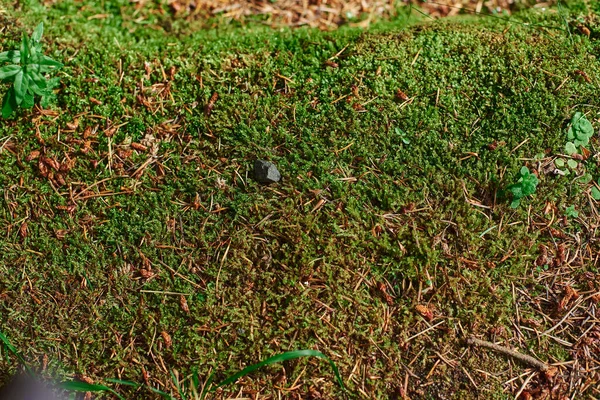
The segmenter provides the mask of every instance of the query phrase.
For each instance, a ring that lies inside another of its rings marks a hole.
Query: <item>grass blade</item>
[[[25,360],[21,354],[18,351],[10,342],[8,338],[0,331],[0,342],[2,342],[5,346],[20,362],[24,367],[27,372],[31,375],[33,375],[33,372],[30,367],[26,364]]]
[[[240,378],[251,373],[252,372],[265,366],[285,361],[302,357],[316,357],[324,359],[328,361],[341,388],[345,388],[337,367],[334,362],[321,352],[314,350],[297,350],[276,355],[258,363],[249,366],[229,377],[220,383],[212,390],[227,385],[236,381]]]
[[[142,386],[141,384],[132,381],[120,380],[122,379],[107,378],[106,381],[109,382],[132,387],[138,388]]]
[[[85,382],[71,381],[61,382],[60,387],[63,389],[68,391],[83,392],[109,392],[117,396],[121,400],[125,399],[115,391],[109,387],[104,385],[96,384],[90,384]]]

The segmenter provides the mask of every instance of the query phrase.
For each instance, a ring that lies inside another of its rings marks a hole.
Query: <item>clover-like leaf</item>
[[[568,160],[567,161],[567,165],[572,169],[576,169],[578,166],[578,162],[576,160],[570,159]]]
[[[591,195],[594,200],[599,201],[600,199],[600,191],[595,185],[591,190]]]
[[[512,194],[513,200],[510,207],[516,208],[520,203],[520,199],[529,195],[534,194],[539,183],[539,179],[535,174],[531,173],[527,167],[523,166],[519,171],[520,177],[516,183],[508,186],[507,190]]]
[[[524,197],[523,189],[522,186],[517,184],[518,185],[513,185],[509,186],[508,190],[511,192],[514,198],[520,198]]]
[[[520,173],[522,176],[526,176],[530,174],[530,173],[529,169],[525,166],[524,166],[520,169]]]
[[[587,173],[583,175],[579,178],[580,183],[587,184],[592,181],[593,178],[591,174],[589,173]]]
[[[586,146],[589,142],[589,137],[583,137],[583,139],[579,139],[579,138],[574,140],[574,145],[577,147]]]
[[[575,135],[579,138],[586,137],[590,137],[592,136],[594,131],[591,122],[586,119],[585,117],[581,117],[579,120],[577,126],[576,124]]]
[[[572,205],[568,207],[567,207],[565,211],[565,216],[575,218],[577,218],[579,215],[578,211],[576,211],[574,206]]]
[[[577,153],[577,149],[574,143],[572,142],[567,142],[565,146],[565,152],[569,155],[571,155]]]

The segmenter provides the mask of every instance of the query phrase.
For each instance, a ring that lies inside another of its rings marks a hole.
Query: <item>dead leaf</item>
[[[86,375],[80,374],[76,377],[81,381],[91,385],[94,384],[94,380]]]
[[[379,291],[384,298],[387,304],[391,306],[394,304],[394,300],[392,296],[387,292],[387,285],[383,282],[377,282],[377,287]]]
[[[35,150],[28,154],[25,160],[29,162],[35,159],[39,158],[40,154],[40,151]]]
[[[161,334],[162,337],[164,341],[165,345],[166,348],[170,348],[172,345],[172,341],[171,337],[166,331],[162,331]]]
[[[79,125],[79,120],[77,119],[76,118],[73,122],[67,123],[66,124],[69,129],[73,131],[77,129]]]
[[[182,309],[185,313],[189,313],[190,311],[187,301],[185,297],[186,296],[181,295],[180,298],[180,305]]]
[[[409,100],[409,96],[400,89],[397,89],[396,94],[396,98],[397,98],[404,101],[408,101]]]
[[[62,172],[68,172],[75,166],[76,160],[75,158],[71,159],[72,158],[67,158],[67,160],[63,161],[60,165],[59,171]]]
[[[57,185],[62,186],[66,185],[66,182],[62,174],[58,173],[54,176],[54,181],[55,181]]]
[[[584,35],[590,38],[591,32],[586,26],[580,24],[580,25],[577,26],[578,30]]]
[[[54,231],[55,235],[58,239],[63,239],[68,234],[68,230],[64,229],[59,229]]]
[[[56,171],[57,171],[60,169],[60,165],[57,161],[52,158],[48,157],[42,157],[41,160],[42,162]]]
[[[134,142],[133,142],[129,145],[135,150],[141,151],[145,151],[147,150],[147,146],[145,146],[142,144]]]
[[[431,309],[424,305],[418,305],[414,308],[419,314],[429,322],[433,320],[434,314],[433,316],[433,312]]]
[[[151,278],[155,275],[151,270],[143,268],[142,268],[140,269],[139,270],[140,274],[143,278],[147,279]]]
[[[28,226],[27,222],[23,222],[20,227],[19,232],[19,234],[21,238],[26,238],[28,235]]]
[[[40,173],[43,177],[47,177],[49,173],[48,168],[45,163],[44,163],[40,160],[38,163],[38,168],[40,172]]]

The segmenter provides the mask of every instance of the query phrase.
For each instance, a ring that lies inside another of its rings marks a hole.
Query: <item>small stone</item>
[[[281,181],[281,175],[274,164],[270,162],[262,160],[256,160],[254,163],[254,176],[255,180],[261,183],[273,183]]]

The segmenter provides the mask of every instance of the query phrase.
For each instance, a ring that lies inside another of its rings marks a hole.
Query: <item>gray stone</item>
[[[65,400],[67,396],[59,396],[55,391],[55,387],[39,378],[30,376],[23,372],[22,374],[16,375],[10,382],[0,389],[0,400]]]
[[[254,176],[255,180],[261,183],[273,183],[281,181],[281,175],[274,164],[270,162],[262,160],[256,160],[254,163]]]

